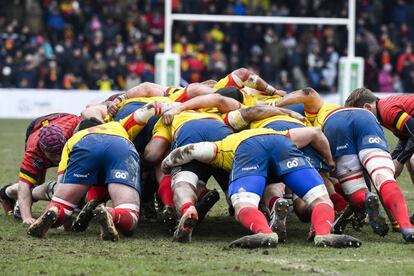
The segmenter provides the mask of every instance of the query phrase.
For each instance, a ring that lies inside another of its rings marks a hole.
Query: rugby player
[[[148,120],[154,115],[159,114],[171,104],[159,103],[155,102],[147,105],[137,110],[132,114],[119,122],[112,122],[85,129],[78,132],[66,142],[63,150],[58,172],[58,182],[61,183],[54,194],[50,204],[42,215],[28,228],[28,234],[35,237],[44,237],[50,227],[62,225],[83,198],[91,185],[103,185],[108,186],[108,192],[115,208],[105,207],[101,204],[93,210],[96,219],[101,226],[101,238],[105,240],[115,240],[119,239],[118,231],[125,235],[132,234],[137,225],[140,201],[139,197],[140,187],[139,171],[140,171],[139,156],[131,142],[144,127]],[[90,207],[87,203],[84,209]]]
[[[369,112],[362,109],[337,108],[333,105],[324,103],[314,89],[306,89],[295,93],[290,100],[285,97],[279,101],[277,105],[298,99],[305,104],[305,112],[310,108],[309,118],[313,118],[314,124],[321,126],[330,143],[332,155],[335,159],[337,168],[336,173],[343,191],[349,198],[355,209],[360,210],[367,210],[371,226],[376,234],[383,236],[387,234],[388,228],[384,218],[380,215],[378,197],[373,193],[369,192],[364,178],[363,169],[367,171],[378,193],[382,198],[385,206],[398,224],[404,239],[409,242],[413,242],[413,227],[409,221],[406,203],[403,195],[394,177],[395,167],[387,148],[387,143],[383,131],[375,117]]]
[[[381,125],[393,132],[393,133],[399,140],[397,146],[390,156],[392,156],[395,168],[395,177],[398,177],[401,173],[405,164],[414,184],[414,115],[414,95],[403,95],[386,97],[379,99],[367,88],[358,88],[353,91],[346,101],[345,105],[355,107],[364,108],[373,113]]]
[[[0,200],[4,208],[7,213],[12,211],[17,198],[22,219],[24,224],[32,224],[34,220],[31,209],[33,200],[46,200],[53,186],[45,184],[35,190],[32,188],[44,183],[47,168],[58,166],[61,156],[62,150],[66,142],[73,134],[80,121],[80,117],[72,114],[60,113],[56,113],[40,117],[32,121],[29,125],[26,131],[25,153],[21,164],[18,183],[4,187],[0,191]]]
[[[353,237],[342,235],[331,234],[331,225],[334,219],[334,211],[323,181],[319,175],[306,160],[302,153],[295,146],[302,147],[309,143],[309,137],[313,137],[314,128],[301,128],[288,131],[280,132],[269,129],[251,129],[230,135],[221,141],[213,142],[204,142],[191,144],[175,149],[163,160],[162,166],[166,173],[173,167],[185,164],[195,160],[229,171],[231,176],[228,194],[235,209],[235,218],[244,226],[255,234],[246,236],[231,243],[231,247],[262,247],[275,246],[278,242],[278,235],[271,230],[264,215],[257,209],[264,190],[269,168],[273,168],[277,174],[298,196],[302,197],[312,209],[312,224],[316,232],[315,241],[316,246],[349,247],[359,247],[361,243]],[[184,222],[182,226],[183,231],[192,224],[195,218],[189,217]],[[324,152],[330,154],[326,137],[324,143],[320,140],[319,147],[326,146]]]

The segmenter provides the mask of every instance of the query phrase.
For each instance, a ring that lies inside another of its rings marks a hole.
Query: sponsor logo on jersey
[[[340,150],[347,149],[349,145],[348,144],[347,142],[345,145],[341,145],[336,147],[336,150]]]
[[[382,145],[382,146],[386,145],[386,144],[382,138],[378,136],[373,135],[370,135],[363,137],[363,141],[362,141],[364,145],[371,144],[375,144]]]
[[[282,170],[292,169],[295,168],[303,166],[307,163],[306,162],[304,158],[295,157],[293,158],[287,159],[280,162],[279,163],[280,166]]]
[[[112,170],[111,172],[112,178],[118,179],[122,179],[125,180],[129,178],[129,173],[127,171],[123,170]]]
[[[40,170],[44,169],[44,164],[43,160],[35,158],[34,160],[33,158],[32,165],[35,167]]]
[[[246,167],[241,168],[242,171],[251,171],[256,170],[260,167],[257,165],[254,166]]]
[[[73,176],[79,178],[85,178],[89,177],[90,174],[88,173],[84,174],[74,173]]]

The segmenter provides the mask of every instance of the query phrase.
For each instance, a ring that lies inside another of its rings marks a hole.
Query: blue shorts
[[[158,120],[160,116],[152,116],[146,125],[137,136],[133,142],[139,154],[142,156],[144,152],[146,146],[152,138],[152,134],[154,126]],[[148,104],[144,102],[131,102],[124,105],[117,113],[113,121],[118,121],[128,116],[146,104]]]
[[[259,135],[247,139],[242,142],[236,150],[231,172],[230,181],[234,181],[242,177],[254,175],[268,177],[268,171],[272,168],[277,176],[282,176],[293,171],[305,168],[312,168],[311,164],[306,159],[302,152],[294,145],[288,137],[280,135]]]
[[[388,152],[388,146],[382,128],[372,113],[363,109],[343,109],[329,116],[323,127],[323,131],[329,141],[332,155],[335,158],[345,155],[354,154],[358,154],[361,150],[369,148],[378,148]]]
[[[131,142],[124,138],[117,136],[102,134],[89,134],[77,142],[73,147],[68,162],[68,166],[64,175],[62,183],[93,185],[106,185],[110,183],[118,183],[127,185],[140,192],[140,161],[139,156],[135,148]]]
[[[312,146],[309,145],[305,147],[300,149],[302,151],[306,158],[317,171],[322,172],[327,172],[329,171],[329,167],[326,161]],[[266,125],[265,127],[268,128],[278,131],[283,131],[296,128],[303,128],[304,126],[300,124],[292,122],[284,121],[275,121]]]
[[[281,177],[283,182],[297,195],[302,198],[311,190],[316,187],[324,184],[323,180],[319,174],[315,169],[311,168],[306,168],[297,170],[285,174]],[[253,176],[247,176],[241,177],[230,183],[228,195],[231,196],[241,191],[248,192],[256,194],[261,198],[263,194],[265,189],[266,179],[264,176],[251,175]]]
[[[204,142],[213,142],[221,140],[234,132],[226,124],[214,119],[199,119],[190,121],[184,124],[179,130],[172,145],[172,150],[181,146],[193,143]],[[228,190],[228,174],[222,170],[217,168],[213,168],[206,164],[196,161],[191,161],[191,162],[177,167],[172,170],[172,176],[180,171],[189,171],[198,175],[199,179],[206,183],[212,174],[224,191]]]

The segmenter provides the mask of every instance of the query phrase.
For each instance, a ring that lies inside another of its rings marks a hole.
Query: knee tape
[[[320,185],[318,186],[317,186],[308,191],[302,198],[309,207],[316,199],[322,197],[326,199],[329,199],[328,191],[327,190],[325,186],[326,185]]]
[[[231,196],[231,200],[233,207],[241,203],[245,203],[253,205],[254,205],[257,209],[260,201],[260,196],[254,193],[248,192],[239,192],[237,193],[236,193]]]
[[[190,184],[196,189],[198,181],[198,177],[195,173],[188,171],[181,171],[172,176],[172,187],[177,183],[181,182],[185,182]]]
[[[395,181],[394,175],[395,171],[395,167],[391,157],[389,153],[381,149],[375,148],[368,148],[370,149],[365,149],[359,152],[359,157],[363,165],[368,172],[372,180],[378,189],[380,189],[381,185],[385,182],[389,180]]]
[[[59,206],[63,208],[65,215],[70,216],[73,212],[73,210],[78,206],[76,205],[58,197],[54,196],[53,196],[51,200],[51,204],[59,205]]]

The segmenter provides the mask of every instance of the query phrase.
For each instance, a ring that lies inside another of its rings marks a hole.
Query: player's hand
[[[396,178],[400,176],[399,175],[402,173],[404,166],[404,164],[402,164],[395,159],[393,159],[393,161],[395,168],[395,173],[394,177]]]
[[[284,96],[288,93],[282,90],[277,90],[277,88],[274,94],[274,95],[278,95],[283,97]]]
[[[122,102],[122,99],[120,97],[116,97],[108,106],[108,115],[112,117],[115,117],[119,109],[118,105]]]
[[[166,125],[170,125],[172,122],[174,118],[174,116],[180,113],[180,109],[177,107],[173,107],[164,113],[162,117],[163,123]]]
[[[24,218],[22,223],[24,224],[22,225],[29,226],[35,222],[36,220],[32,217],[28,217],[30,218]]]

